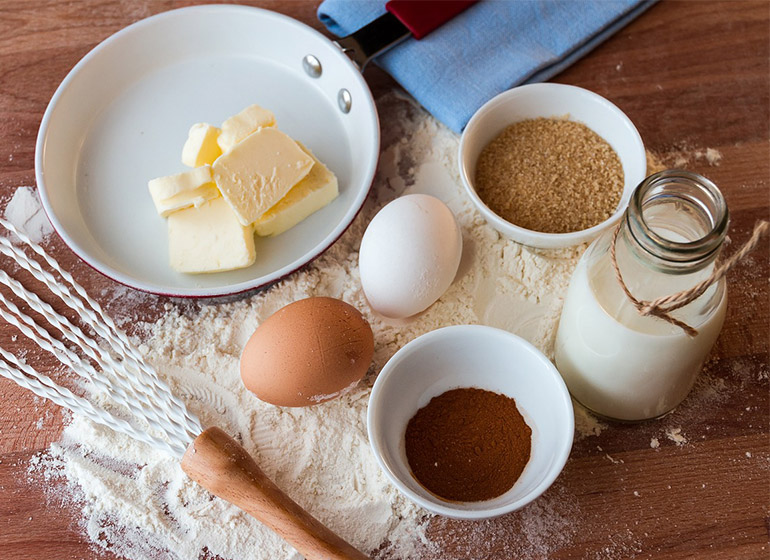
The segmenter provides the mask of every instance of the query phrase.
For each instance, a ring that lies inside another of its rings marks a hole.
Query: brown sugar
[[[606,141],[584,124],[562,118],[539,118],[518,122],[509,126],[483,149],[477,163],[475,188],[479,196],[490,209],[504,219],[520,227],[545,233],[565,233],[583,230],[602,222],[611,216],[620,202],[624,184],[624,175],[619,156]]]

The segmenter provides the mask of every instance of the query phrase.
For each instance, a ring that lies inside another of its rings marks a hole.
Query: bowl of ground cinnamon
[[[646,176],[646,155],[641,137],[630,119],[610,101],[586,89],[562,84],[542,83],[517,87],[501,93],[481,107],[471,119],[462,134],[459,151],[460,174],[467,192],[478,209],[491,225],[506,236],[526,245],[541,248],[562,248],[590,241],[602,231],[620,219],[635,188]]]
[[[405,496],[431,512],[459,519],[481,519],[499,516],[522,507],[541,495],[559,475],[568,457],[573,440],[574,418],[569,394],[557,370],[545,356],[528,342],[506,331],[479,325],[460,325],[437,329],[408,343],[391,358],[379,374],[370,396],[367,423],[371,447],[383,472]]]

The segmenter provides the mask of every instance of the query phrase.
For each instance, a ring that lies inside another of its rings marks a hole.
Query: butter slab
[[[227,119],[223,122],[220,135],[218,137],[217,142],[223,153],[233,148],[236,144],[261,127],[271,127],[275,125],[275,119],[272,112],[255,104],[246,108],[237,114]]]
[[[230,206],[220,197],[209,201],[199,207],[188,208],[171,214],[168,219],[169,258],[171,267],[178,272],[187,273],[209,273],[226,271],[250,266],[255,261],[255,250],[253,228],[249,226],[245,227],[240,224]]]
[[[211,166],[205,165],[194,169],[173,175],[157,178],[148,182],[148,188],[157,211],[161,216],[165,217],[176,211],[192,206],[199,206],[209,200],[219,196],[219,192],[213,181]]]
[[[218,158],[212,166],[212,176],[223,196],[232,208],[241,224],[245,226],[250,225],[288,193],[288,191],[309,173],[314,164],[314,159],[307,154],[288,136],[276,128],[266,127],[256,130]]]
[[[183,164],[194,168],[213,163],[215,159],[223,152],[218,143],[218,138],[221,132],[219,128],[213,126],[206,123],[195,123],[190,129],[188,133],[188,137],[183,147],[181,159]]]
[[[221,196],[215,184],[211,182],[203,185],[192,191],[179,193],[178,195],[162,201],[156,207],[162,217],[167,217],[173,213],[186,208],[193,207],[198,207],[210,200]]]
[[[338,181],[335,175],[322,163],[301,143],[297,142],[301,149],[314,159],[314,163],[309,173],[293,187],[289,191],[283,198],[260,217],[254,224],[257,235],[264,236],[275,236],[295,226],[313,213],[327,205],[338,196]]]

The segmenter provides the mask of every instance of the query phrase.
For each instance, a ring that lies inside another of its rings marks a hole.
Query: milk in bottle
[[[570,283],[556,337],[555,362],[574,398],[591,410],[608,418],[631,421],[658,417],[670,411],[686,397],[723,324],[726,304],[725,279],[714,282],[704,293],[670,314],[698,331],[695,335],[659,317],[642,315],[623,290],[611,257],[611,245],[615,244],[617,269],[629,292],[638,300],[648,301],[692,288],[710,275],[727,229],[728,212],[722,195],[713,183],[700,175],[678,170],[669,170],[648,177],[636,189],[617,231],[607,231],[589,247],[577,266]]]

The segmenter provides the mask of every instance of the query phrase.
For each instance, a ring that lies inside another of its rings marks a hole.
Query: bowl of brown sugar
[[[391,358],[379,374],[370,396],[367,425],[371,447],[383,472],[404,495],[419,505],[435,513],[459,519],[480,519],[494,517],[519,509],[541,495],[559,475],[568,457],[573,440],[574,418],[570,396],[557,370],[544,355],[528,342],[506,331],[481,325],[457,325],[434,330],[408,343]]]
[[[517,87],[503,92],[482,106],[471,119],[462,134],[458,158],[461,177],[466,190],[479,211],[494,228],[511,239],[529,246],[541,248],[560,248],[590,241],[602,231],[620,219],[634,189],[646,177],[646,155],[641,137],[630,119],[610,101],[586,89],[556,83],[541,83]]]

